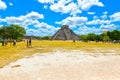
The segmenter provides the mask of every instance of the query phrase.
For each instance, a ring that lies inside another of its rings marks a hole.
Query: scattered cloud
[[[67,25],[68,25],[72,28],[76,28],[74,27],[79,26],[85,24],[88,20],[88,18],[86,17],[66,17],[68,18],[61,20],[63,21],[57,22],[56,23],[56,24]]]
[[[77,0],[78,2],[78,6],[83,10],[88,10],[93,6],[98,6],[103,7],[104,6],[103,3],[98,0]]]
[[[103,15],[98,17],[99,16],[95,16],[94,15],[93,20],[89,21],[89,19],[90,18],[77,16],[73,17],[66,17],[68,18],[61,20],[63,21],[57,22],[55,23],[58,24],[69,25],[71,29],[72,28],[77,34],[85,34],[92,33],[99,34],[103,32],[103,31],[107,31],[110,30],[110,31],[118,28],[120,26],[115,25],[112,20],[108,17],[107,12],[103,12]],[[119,16],[118,15],[119,13],[116,14],[115,12],[114,14],[109,17],[113,17],[114,19],[115,21],[117,16],[117,19]],[[118,21],[119,19],[116,20]]]
[[[103,25],[103,24],[98,27],[96,26],[91,27],[84,25],[79,27],[77,31],[76,29],[75,32],[78,34],[86,34],[91,33],[100,34],[104,31],[109,31],[107,30],[111,31],[114,30],[119,26],[114,25],[116,24]]]
[[[99,17],[98,16],[94,16],[93,19],[93,20],[87,22],[86,24],[89,25],[99,25],[106,24],[104,25],[108,24],[106,25],[111,24],[112,21],[108,18],[107,12],[103,12],[103,15]]]
[[[44,9],[48,9],[48,5],[44,5],[43,9],[44,7]]]
[[[58,3],[56,3],[50,6],[50,9],[55,12],[67,13],[71,13],[69,14],[74,15],[79,12],[80,14],[81,12],[81,10],[78,10],[77,6],[78,5],[74,3],[69,0],[70,1],[65,0],[62,0],[58,1]],[[66,4],[67,4],[67,5],[66,6]]]
[[[60,12],[64,14],[70,13],[68,14],[75,16],[83,11],[87,11],[88,10],[93,6],[98,6],[103,7],[104,6],[103,3],[98,0],[76,0],[78,1],[70,0],[57,0],[59,1],[55,0],[38,0],[38,2],[39,2],[46,5],[47,4],[49,4],[50,11],[51,10],[55,12]]]
[[[13,6],[13,3],[10,2],[9,5],[12,6]]]
[[[4,9],[3,10],[7,8],[7,7],[6,3],[1,0],[0,1],[0,9]]]
[[[40,14],[36,12],[31,11],[33,12],[31,12],[24,16],[23,15],[16,17],[13,16],[4,18],[5,19],[0,18],[0,21],[5,22],[8,24],[18,24],[24,27],[26,27],[32,24],[37,20],[42,19],[44,19],[44,15],[42,14]]]
[[[76,30],[76,33],[79,34],[84,34],[93,33],[100,34],[102,31],[98,28],[94,27],[96,26],[90,27],[89,27],[85,25],[81,26],[77,29],[79,30]]]
[[[43,3],[47,3],[45,4],[50,3],[48,4],[54,3],[54,0],[38,0],[38,2]]]
[[[87,14],[92,15],[96,14],[94,13],[96,12],[87,12]]]
[[[46,9],[50,9],[50,10],[55,12],[59,12],[63,14],[68,14],[70,15],[60,21],[56,21],[55,23],[61,25],[69,25],[70,28],[75,32],[78,34],[82,34],[93,33],[99,34],[103,32],[103,31],[112,30],[116,29],[118,26],[113,22],[120,21],[120,12],[117,12],[109,16],[107,11],[103,12],[101,16],[97,16],[96,17],[95,12],[90,12],[89,10],[92,6],[96,6],[103,7],[104,5],[103,3],[98,0],[75,0],[77,1],[71,0],[38,0],[38,2],[44,4],[43,8]],[[10,24],[17,24],[25,28],[27,32],[27,35],[35,35],[39,36],[52,35],[58,30],[58,28],[42,21],[44,19],[44,15],[33,11],[25,15],[21,15],[17,17],[15,16],[6,17],[4,18],[0,17],[0,28],[2,25],[1,23],[3,22],[9,25]],[[82,13],[82,11],[87,11],[87,14],[93,16],[93,20],[89,20],[89,17],[85,16],[76,15]],[[6,4],[2,1],[0,0],[0,9],[5,9],[7,8]],[[13,6],[13,3],[10,2],[9,5],[12,6]]]
[[[120,21],[120,12],[115,12],[117,13],[112,14],[110,17],[113,22],[116,21]]]
[[[108,31],[109,29],[110,31],[116,29],[116,25],[115,24],[111,24],[107,25],[102,24],[100,27],[100,29]]]
[[[103,20],[97,19],[95,20],[89,21],[85,24],[90,25],[97,25],[106,24],[110,24],[112,22],[109,20]]]
[[[36,19],[44,19],[44,15],[42,14],[40,14],[36,12],[33,11],[26,15],[26,18],[33,19],[33,20]]]
[[[90,25],[108,25],[112,24],[113,25],[112,23],[118,21],[120,21],[120,12],[115,13],[109,16],[106,14],[109,12],[103,12],[103,15],[99,17],[98,16],[94,16],[93,20],[91,21],[89,21],[85,24]]]
[[[105,15],[107,15],[109,13],[106,11],[102,13]]]
[[[49,24],[44,23],[45,24],[46,24],[43,29],[43,27],[39,27],[36,29],[31,28],[26,30],[27,31],[27,35],[31,35],[42,36],[49,36],[54,34],[58,29],[53,26],[48,25]],[[48,27],[51,27],[51,29],[46,28]],[[40,22],[40,24],[41,24],[41,23]],[[42,24],[43,24],[43,23],[42,23]]]
[[[42,22],[40,23],[36,25],[35,24],[36,29],[37,27],[40,34],[41,35],[45,36],[48,35],[52,35],[59,29],[51,25],[46,24],[48,23]]]
[[[1,28],[3,25],[0,25]]]
[[[27,32],[27,35],[35,35],[39,36],[46,35],[53,35],[53,33],[58,29],[53,26],[49,25],[48,24],[44,22],[40,22],[39,20],[43,20],[44,19],[44,15],[42,14],[38,14],[40,13],[34,12],[33,11],[25,15],[23,15],[16,17],[10,16],[12,17],[0,18],[0,22],[1,21],[0,23],[5,22],[6,23],[9,25],[12,24],[17,24],[25,28]]]

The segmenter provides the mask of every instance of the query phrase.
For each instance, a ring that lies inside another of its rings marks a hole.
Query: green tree
[[[114,40],[120,40],[120,31],[116,30],[113,31],[114,36],[113,34]]]
[[[0,28],[0,34],[1,38],[8,38],[9,37],[7,31],[8,31],[7,26],[4,26]]]
[[[103,41],[106,41],[110,40],[109,36],[104,36],[103,39]]]
[[[120,31],[118,30],[114,30],[110,32],[109,30],[107,33],[107,34],[111,40],[120,40]]]
[[[110,40],[109,35],[108,37],[108,33],[109,32],[105,31],[101,34],[101,37],[103,41],[107,41]]]
[[[80,38],[83,40],[87,40],[87,35],[80,35]]]
[[[96,41],[101,41],[101,35],[96,35],[96,39],[95,37]]]
[[[18,25],[13,24],[11,25],[10,25],[9,29],[10,31],[9,32],[13,34],[10,35],[12,39],[17,39],[25,36],[26,32],[24,28]]]
[[[109,36],[110,40],[114,40],[113,36],[114,36],[113,32],[108,31],[107,34]]]
[[[18,25],[13,24],[9,26],[4,26],[0,28],[0,37],[2,38],[4,38],[9,39],[7,38],[12,39],[16,39],[21,38],[25,36],[26,32],[24,28]]]
[[[49,40],[50,38],[50,36],[44,36],[40,39],[45,40]]]
[[[90,33],[87,35],[87,39],[93,41],[97,40],[96,39],[96,35],[92,33]]]

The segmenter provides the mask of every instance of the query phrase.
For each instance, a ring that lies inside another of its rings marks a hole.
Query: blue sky
[[[120,5],[119,7],[120,0],[0,0],[0,27],[2,27],[4,25],[17,24],[25,28],[27,33],[27,35],[46,36],[47,35],[51,36],[52,35],[63,25],[69,25],[70,29],[72,29],[75,33],[80,34],[85,34],[92,33],[99,34],[105,31],[117,29],[119,30],[120,28]]]

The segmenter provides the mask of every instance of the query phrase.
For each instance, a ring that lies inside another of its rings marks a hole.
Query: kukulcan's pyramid
[[[70,26],[64,25],[61,27],[62,28],[58,30],[51,38],[51,40],[80,40],[80,37],[72,31],[69,27]]]

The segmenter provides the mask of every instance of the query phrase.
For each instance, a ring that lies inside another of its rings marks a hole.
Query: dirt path
[[[42,54],[33,55],[32,57],[28,58],[24,58],[17,61],[8,65],[1,69],[0,70],[0,80],[120,80],[120,56],[102,56],[94,57],[89,54],[86,53],[81,51],[71,51],[63,52],[57,51],[57,52]]]

